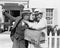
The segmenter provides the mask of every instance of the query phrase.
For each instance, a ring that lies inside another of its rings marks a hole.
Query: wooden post
[[[52,33],[50,31],[49,40],[49,48],[52,48]]]
[[[4,18],[2,12],[2,6],[0,4],[0,23],[4,23]],[[1,29],[4,29],[4,27],[5,26],[1,25]]]
[[[27,8],[29,8],[29,0],[27,3]]]
[[[54,44],[55,42],[55,44],[54,48],[57,48],[57,36],[58,38],[57,33],[56,31],[55,35],[54,39],[55,38]]]

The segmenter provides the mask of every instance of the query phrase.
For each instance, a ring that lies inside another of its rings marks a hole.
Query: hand
[[[38,41],[36,41],[32,39],[31,38],[31,42],[35,45],[38,45]]]

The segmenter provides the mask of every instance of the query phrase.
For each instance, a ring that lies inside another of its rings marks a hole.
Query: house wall
[[[30,0],[30,2],[29,2],[30,4],[29,5],[31,5],[29,6],[30,8],[55,8],[57,10],[55,11],[55,16],[56,16],[55,19],[57,19],[58,28],[60,28],[60,1],[59,0]],[[56,17],[57,17],[57,18]]]

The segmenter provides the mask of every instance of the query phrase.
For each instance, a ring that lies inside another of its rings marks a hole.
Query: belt
[[[31,30],[35,30],[37,29],[31,28],[27,28]]]

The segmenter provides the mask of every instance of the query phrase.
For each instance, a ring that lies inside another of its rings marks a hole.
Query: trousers
[[[25,41],[26,40],[21,40],[19,41],[14,38],[13,44],[12,48],[26,48]]]

